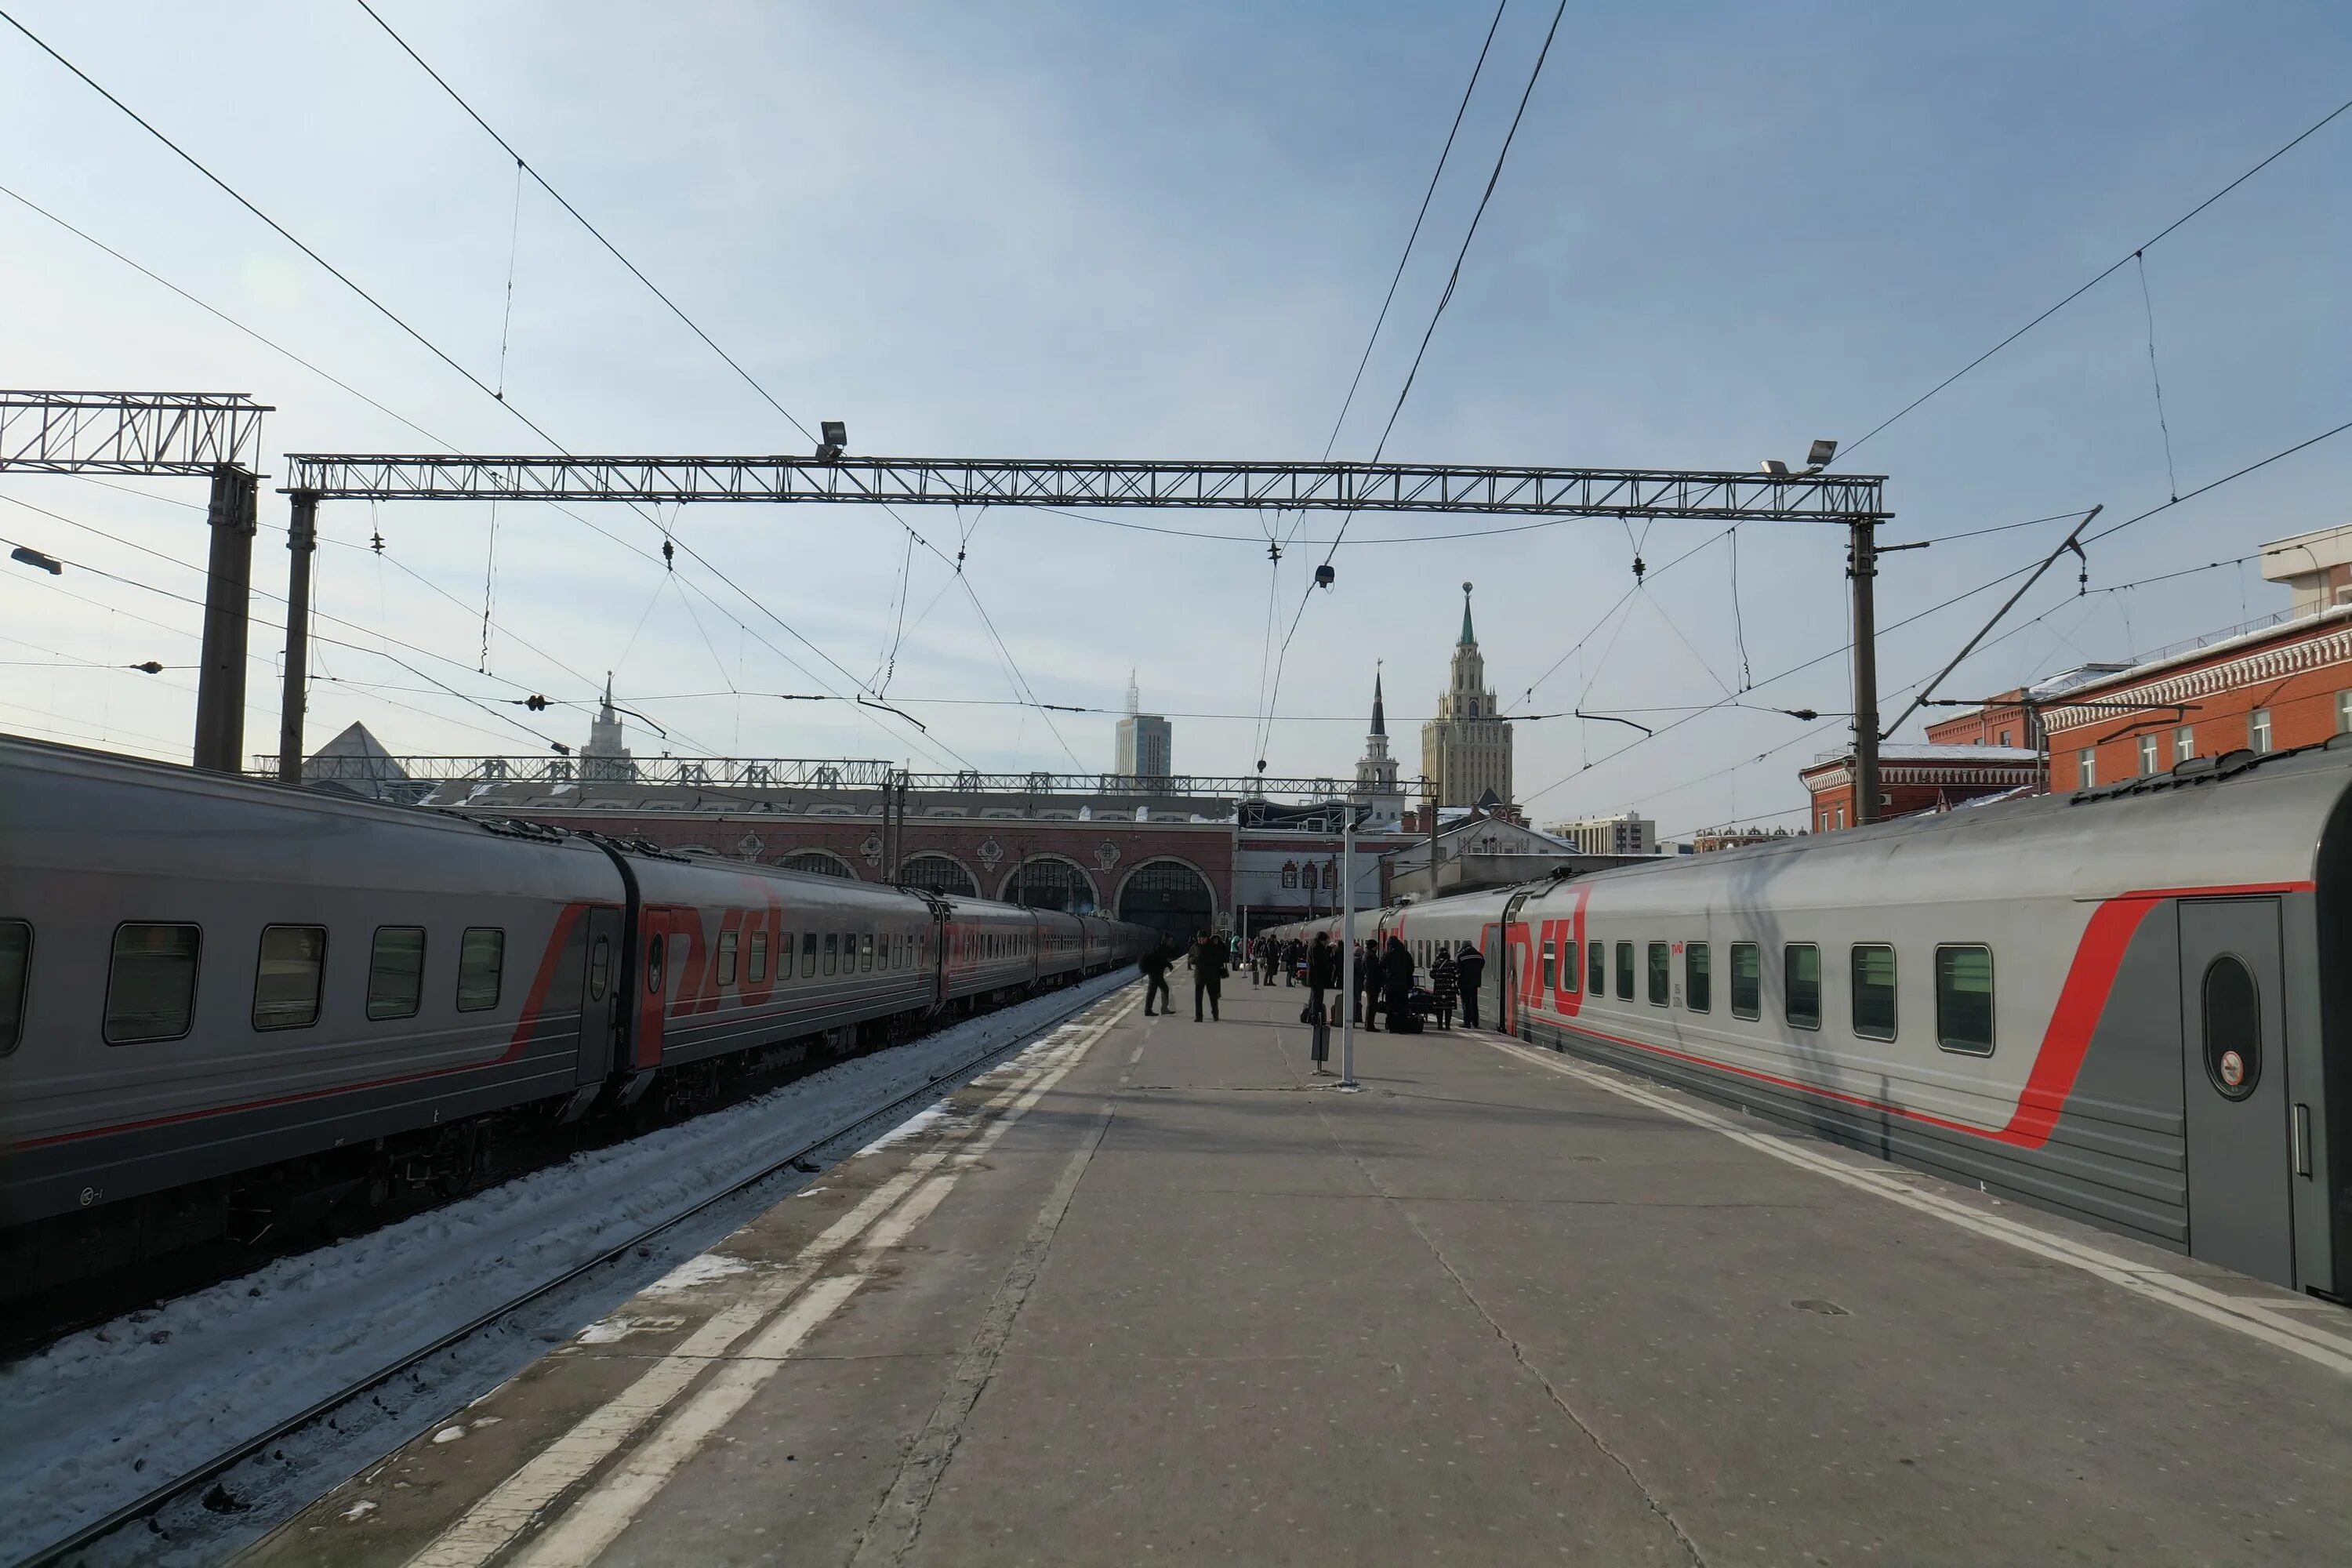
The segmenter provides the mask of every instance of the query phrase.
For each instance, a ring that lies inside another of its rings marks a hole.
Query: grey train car
[[[692,1087],[751,1054],[794,1042],[893,1039],[926,1016],[1058,985],[1139,957],[1151,933],[1112,922],[654,849],[524,823],[494,823],[349,799],[0,736],[0,1234],[21,1248],[38,1224],[81,1215],[77,1244],[111,1262],[230,1229],[233,1211],[364,1181],[444,1182],[473,1167],[503,1118],[563,1120],[633,1103],[664,1082]]]
[[[1486,953],[1485,1018],[1532,1043],[1611,1063],[1855,1146],[2295,1289],[2352,1296],[2352,1160],[2333,1161],[2352,1132],[2352,740],[2289,753],[2241,753],[2096,789],[1979,807],[1358,915],[1357,935],[1397,935],[1424,965],[1437,942]]]

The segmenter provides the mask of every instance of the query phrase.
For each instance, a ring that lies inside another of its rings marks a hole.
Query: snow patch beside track
[[[1125,969],[950,1026],[914,1043],[843,1063],[739,1105],[591,1152],[367,1235],[269,1263],[249,1275],[71,1336],[0,1370],[0,1562],[24,1557],[421,1347],[698,1203],[829,1130],[842,1130],[930,1079],[1027,1040],[1134,980]],[[91,1563],[217,1560],[230,1532],[241,1540],[500,1380],[811,1178],[784,1172],[629,1260],[511,1321],[404,1373],[370,1413],[280,1446],[274,1476],[234,1475],[229,1489],[255,1511],[207,1524],[193,1504],[175,1505],[164,1535],[126,1531],[90,1552]]]

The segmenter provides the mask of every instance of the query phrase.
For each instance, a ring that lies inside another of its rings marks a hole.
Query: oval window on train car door
[[[2234,1101],[2252,1097],[2259,1082],[2263,1067],[2260,992],[2246,963],[2233,953],[2224,953],[2210,962],[2202,977],[2203,1052],[2207,1075],[2216,1091]]]

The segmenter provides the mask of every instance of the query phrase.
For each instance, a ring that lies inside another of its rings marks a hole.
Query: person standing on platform
[[[1156,995],[1160,1005],[1160,1012],[1172,1012],[1172,1002],[1168,979],[1168,972],[1173,962],[1173,953],[1164,936],[1139,960],[1139,967],[1149,981],[1143,1011],[1148,1017],[1154,1015],[1153,1001]]]
[[[1368,1031],[1378,1029],[1379,1005],[1381,994],[1383,971],[1381,950],[1377,939],[1367,938],[1357,956],[1355,976],[1360,999],[1360,1021]]]
[[[1452,953],[1440,943],[1430,971],[1431,988],[1437,1013],[1438,1027],[1450,1030],[1458,989],[1459,971]]]
[[[1205,995],[1209,1020],[1220,1019],[1221,984],[1226,971],[1226,944],[1223,938],[1212,931],[1203,933],[1194,945],[1191,958],[1196,1022],[1202,1021],[1202,1002]]]
[[[1264,941],[1259,957],[1264,973],[1265,984],[1270,987],[1275,984],[1276,972],[1281,961],[1284,942],[1277,939],[1267,938]]]
[[[1307,978],[1312,994],[1306,1014],[1311,1027],[1311,1055],[1316,1074],[1322,1074],[1329,1056],[1329,1014],[1325,993],[1336,989],[1341,978],[1340,950],[1330,942],[1327,932],[1317,931],[1307,957]]]
[[[1478,1007],[1486,960],[1475,947],[1465,942],[1461,943],[1455,962],[1458,975],[1465,1026],[1474,1028],[1481,1026]]]
[[[1381,966],[1385,1009],[1389,1016],[1391,1033],[1395,1031],[1398,1018],[1409,1010],[1414,969],[1411,954],[1400,939],[1391,936]]]

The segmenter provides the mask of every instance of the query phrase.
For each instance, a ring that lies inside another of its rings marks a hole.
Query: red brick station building
[[[2262,546],[2263,576],[2290,588],[2293,601],[2267,617],[2161,649],[2129,663],[2088,663],[1995,698],[1984,706],[1927,727],[1926,745],[1890,743],[1882,747],[1882,816],[1943,809],[2012,791],[2071,790],[2163,773],[2192,759],[2292,749],[2352,731],[2352,527],[2317,531]],[[1849,752],[1822,757],[1799,775],[1811,795],[1810,827],[1832,832],[1854,822],[1852,756]]]

